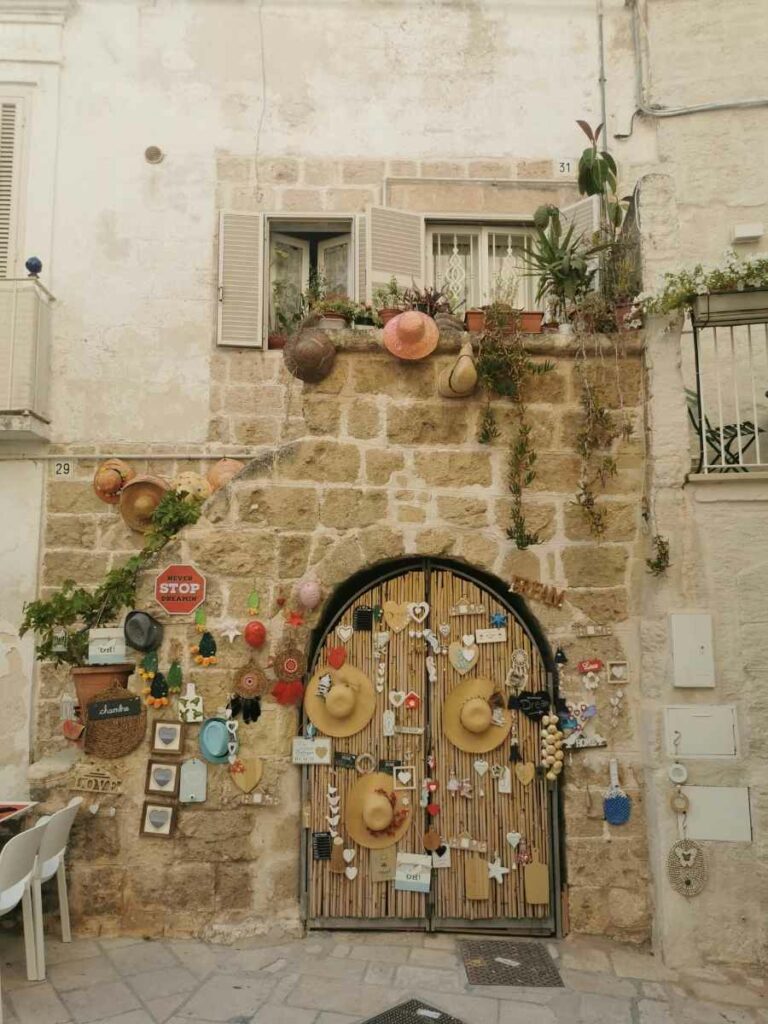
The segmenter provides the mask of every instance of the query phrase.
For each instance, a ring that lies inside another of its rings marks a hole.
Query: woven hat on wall
[[[136,651],[147,652],[158,649],[162,642],[164,629],[162,624],[147,612],[135,610],[128,613],[123,626],[126,643]]]
[[[432,318],[421,312],[412,310],[399,314],[386,324],[383,331],[384,345],[390,353],[403,360],[419,360],[429,355],[437,346],[439,335],[439,328]]]
[[[305,382],[316,383],[328,376],[335,362],[336,350],[327,333],[321,329],[305,328],[287,340],[283,350],[284,363],[289,373]]]
[[[142,533],[148,532],[152,525],[152,516],[169,487],[166,481],[158,477],[147,475],[135,477],[124,486],[120,495],[120,512],[124,520],[131,530]]]
[[[93,482],[94,493],[104,502],[110,504],[117,504],[120,500],[120,494],[124,486],[136,475],[135,470],[122,460],[118,459],[110,459],[99,465],[94,475]]]
[[[245,463],[235,459],[223,458],[215,463],[209,470],[207,474],[207,479],[213,490],[215,491],[223,487],[230,482],[231,479],[242,471],[245,467]]]
[[[84,710],[85,728],[84,750],[87,754],[108,759],[124,756],[134,750],[143,740],[146,730],[146,710],[140,697],[121,687],[111,687],[96,694],[88,702]]]
[[[489,679],[472,678],[459,683],[447,696],[443,703],[443,730],[450,742],[460,750],[470,753],[483,753],[493,750],[506,740],[512,726],[512,716],[507,709],[496,709],[503,717],[503,725],[495,725],[493,719],[494,709],[489,701],[497,686]]]
[[[346,803],[345,823],[348,836],[361,846],[371,849],[379,849],[394,845],[407,831],[411,821],[410,806],[404,803],[410,794],[394,790],[393,776],[383,773],[369,773],[360,778],[350,790]]]
[[[357,668],[346,664],[336,670],[327,665],[318,668],[305,690],[304,701],[305,711],[311,722],[325,735],[335,737],[348,737],[362,730],[370,721],[375,711],[376,695],[371,680]]]
[[[206,500],[213,492],[213,488],[209,481],[200,474],[192,471],[186,471],[177,475],[173,480],[171,484],[172,490],[179,494],[186,494],[189,499],[195,499]]]

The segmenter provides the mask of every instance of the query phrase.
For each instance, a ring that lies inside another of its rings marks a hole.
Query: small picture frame
[[[166,839],[170,839],[175,833],[177,818],[177,809],[176,805],[162,803],[151,800],[146,800],[142,807],[140,826],[140,835]]]
[[[629,669],[627,661],[607,661],[607,680],[609,684],[622,685],[629,682]]]
[[[180,782],[180,763],[169,761],[149,759],[145,784],[145,793],[149,796],[166,796],[174,799],[178,798]]]
[[[152,728],[152,735],[151,754],[179,755],[183,752],[184,740],[184,724],[178,721],[161,719],[154,722]]]
[[[392,767],[393,783],[393,789],[397,791],[411,791],[416,789],[416,769],[414,765],[401,765]]]

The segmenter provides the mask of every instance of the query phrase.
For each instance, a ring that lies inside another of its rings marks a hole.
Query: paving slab
[[[120,977],[109,959],[100,952],[98,956],[81,959],[76,959],[50,966],[47,970],[47,979],[57,991],[61,992],[88,987],[98,983],[119,981]]]
[[[582,1024],[633,1024],[632,1004],[630,1000],[595,994],[582,994],[579,1000],[579,1012],[578,1021]]]
[[[96,1021],[101,1022],[109,1018],[134,1009],[141,1009],[141,1003],[124,982],[109,982],[61,993],[61,997],[70,1012],[72,1019],[80,1024],[89,1024]]]
[[[239,1016],[245,1017],[247,1021],[261,1006],[276,986],[274,979],[266,976],[256,978],[248,976],[215,975],[203,984],[177,1012],[176,1016],[182,1018],[199,1018],[211,1022],[227,1022]]]
[[[53,987],[48,983],[29,983],[28,988],[13,990],[9,993],[9,1001],[13,1011],[21,1024],[65,1024],[72,1020],[71,1014],[59,998]]]
[[[550,1007],[540,1005],[505,1003],[500,1006],[499,1024],[558,1024],[558,1020],[554,1012]]]
[[[190,993],[199,985],[199,981],[190,971],[182,967],[166,968],[129,976],[126,981],[143,1002],[176,994]]]
[[[171,949],[161,942],[141,942],[108,950],[108,955],[111,961],[118,971],[123,977],[166,967],[171,968],[179,965],[179,961]]]

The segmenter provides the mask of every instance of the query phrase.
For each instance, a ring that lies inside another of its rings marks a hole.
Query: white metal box
[[[685,705],[664,707],[666,750],[671,757],[735,758],[738,752],[736,710],[734,705]],[[679,733],[679,742],[675,745],[675,735]]]
[[[689,798],[689,807],[686,817],[686,834],[689,839],[737,842],[752,842],[752,833],[749,800],[749,790],[745,787],[721,787],[687,786],[682,788],[683,793]]]
[[[681,688],[714,688],[715,678],[711,616],[706,613],[672,613],[669,617],[671,642],[674,670],[674,686]]]
[[[120,664],[127,661],[126,644],[122,627],[91,628],[89,632],[88,665]]]

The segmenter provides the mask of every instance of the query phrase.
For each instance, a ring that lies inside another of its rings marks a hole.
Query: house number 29
[[[74,472],[74,463],[70,460],[58,460],[54,462],[54,476],[58,478],[69,478],[73,476]]]

